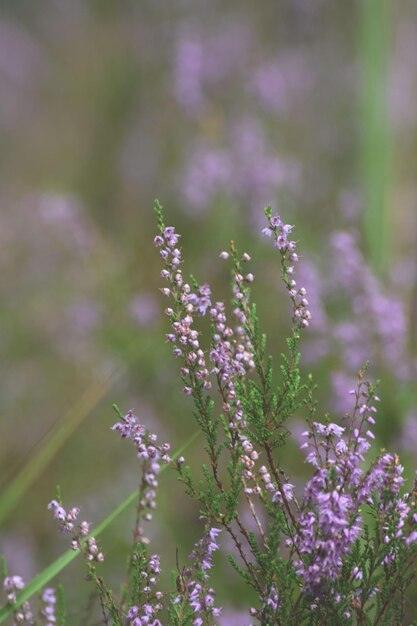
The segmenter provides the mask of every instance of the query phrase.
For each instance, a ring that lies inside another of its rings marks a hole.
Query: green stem
[[[387,99],[387,72],[389,45],[390,0],[361,0],[360,25],[361,40],[360,47],[361,91],[360,95],[361,105],[361,173],[364,207],[364,220],[368,257],[375,272],[381,275],[387,272],[389,258],[389,238],[388,234],[389,224],[389,215],[388,211],[390,176],[390,138]]]

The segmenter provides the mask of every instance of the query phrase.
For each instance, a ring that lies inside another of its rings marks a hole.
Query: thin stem
[[[397,575],[394,582],[392,584],[390,592],[387,596],[378,613],[375,619],[373,626],[377,626],[383,618],[386,611],[389,606],[390,602],[397,591],[398,590],[397,585],[403,576],[404,577],[407,572],[413,564],[415,559],[413,559],[408,563],[406,567],[401,569]]]
[[[264,546],[265,548],[266,546],[266,539],[264,531],[261,523],[257,514],[252,500],[250,496],[250,495],[245,492],[245,496],[247,501],[253,517],[256,524],[263,540]],[[243,479],[243,483],[245,488],[246,488],[246,483],[245,479]]]
[[[224,522],[223,525],[232,538],[246,567],[248,571],[251,575],[254,582],[254,586],[258,593],[262,594],[263,590],[258,580],[252,564],[248,560],[244,552],[241,544],[238,538],[234,532],[231,526]]]

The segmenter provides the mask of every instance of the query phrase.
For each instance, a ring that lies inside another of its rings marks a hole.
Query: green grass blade
[[[68,550],[56,560],[35,577],[17,596],[17,602],[13,605],[7,605],[0,609],[0,623],[3,623],[8,617],[12,616],[14,611],[32,596],[39,592],[70,563],[80,554],[76,551]],[[93,536],[96,537],[101,533],[121,514],[131,505],[135,502],[138,496],[138,490],[135,490],[113,511],[99,524],[94,528]],[[172,457],[174,459],[178,458],[199,436],[200,431],[196,431],[188,440],[184,445],[180,447]],[[160,470],[160,474],[165,471],[168,465],[164,465]]]
[[[361,156],[360,160],[364,208],[364,226],[369,260],[375,272],[382,275],[386,272],[389,261],[389,214],[388,209],[390,186],[390,134],[388,114],[388,97],[387,80],[389,49],[390,13],[389,8],[390,0],[363,0],[360,4],[360,27],[361,103]]]
[[[114,383],[119,379],[124,371],[122,367],[112,373],[108,378],[92,385],[83,395],[74,407],[67,413],[63,419],[58,421],[45,437],[39,449],[24,465],[10,484],[3,492],[0,498],[0,524],[3,523],[29,488],[36,480],[72,434],[106,394]]]
[[[0,524],[4,523],[18,503],[30,487],[37,479],[73,433],[106,395],[112,387],[124,374],[128,365],[132,363],[149,349],[150,341],[140,338],[139,342],[132,345],[124,365],[116,369],[105,379],[97,382],[90,386],[70,411],[54,425],[39,443],[39,447],[21,468],[11,483],[5,488],[0,496]]]

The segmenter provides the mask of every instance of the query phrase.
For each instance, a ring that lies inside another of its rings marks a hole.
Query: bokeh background
[[[259,236],[264,205],[271,204],[294,226],[302,257],[298,270],[299,282],[307,287],[314,320],[303,341],[304,372],[312,371],[319,385],[320,409],[340,414],[349,408],[348,391],[359,367],[369,358],[371,375],[382,380],[378,443],[400,453],[408,469],[417,462],[417,244],[416,178],[417,156],[417,4],[413,1],[368,0],[347,2],[328,0],[229,0],[129,0],[2,0],[0,4],[0,412],[0,552],[6,555],[10,570],[28,580],[67,548],[45,509],[59,482],[67,504],[79,504],[88,519],[96,524],[135,488],[137,479],[134,453],[111,432],[113,402],[136,413],[175,449],[195,430],[189,402],[181,393],[176,363],[163,339],[166,326],[160,292],[160,260],[152,245],[155,228],[152,206],[155,196],[166,206],[167,221],[181,231],[187,269],[226,297],[228,276],[217,256],[232,238],[253,255],[254,291],[274,355],[282,351],[289,318],[288,304],[281,290],[276,256]],[[174,566],[176,545],[184,559],[198,536],[197,510],[167,471],[161,480],[160,507],[152,533],[155,549],[163,553],[166,576]],[[107,557],[104,569],[112,582],[122,576],[133,516],[131,510],[107,530],[102,539]],[[81,624],[90,593],[76,561],[59,577],[68,588],[69,624]],[[226,564],[221,566],[221,599],[230,596],[224,624],[242,624],[239,587],[230,581]],[[186,455],[200,464],[200,447],[197,443]],[[295,441],[303,415],[292,422]],[[301,457],[295,470],[303,473]]]

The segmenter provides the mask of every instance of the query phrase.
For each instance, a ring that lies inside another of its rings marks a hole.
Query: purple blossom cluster
[[[156,611],[154,606],[150,604],[146,604],[141,607],[136,605],[131,608],[126,615],[128,622],[129,626],[162,626],[160,621],[156,616],[155,618]]]
[[[170,463],[171,459],[169,455],[170,447],[170,443],[165,443],[160,446],[157,442],[157,435],[150,432],[142,425],[131,409],[126,415],[120,417],[120,420],[113,425],[112,430],[118,432],[123,439],[130,439],[135,446],[137,453],[137,457],[141,463],[142,473],[139,504],[140,512],[146,521],[152,521],[152,512],[156,507],[156,492],[158,485],[158,475],[160,471],[161,463]],[[148,540],[143,534],[143,530],[138,523],[135,533],[135,538],[147,544]]]
[[[59,523],[60,532],[72,535],[71,548],[74,550],[80,550],[86,558],[91,563],[104,561],[104,555],[99,549],[94,537],[89,537],[85,539],[89,532],[90,528],[90,524],[86,521],[81,521],[78,525],[76,524],[80,511],[79,507],[73,507],[68,511],[63,507],[61,503],[54,499],[48,505],[48,509],[53,511],[53,516]]]
[[[302,434],[308,439],[301,447],[309,451],[305,460],[316,468],[314,475],[307,483],[304,498],[304,507],[299,520],[299,530],[294,542],[294,546],[300,558],[295,562],[296,571],[303,579],[306,589],[317,592],[323,580],[334,580],[340,573],[344,557],[350,552],[352,544],[360,535],[362,518],[359,513],[359,505],[369,497],[372,492],[363,488],[362,471],[360,464],[364,462],[364,456],[371,446],[369,440],[374,437],[370,430],[366,430],[366,437],[362,436],[362,432],[367,423],[366,417],[374,423],[372,415],[374,408],[365,403],[359,408],[358,399],[368,400],[367,391],[360,388],[355,392],[357,401],[356,408],[360,417],[359,428],[355,423],[356,411],[347,429],[336,424],[330,423],[324,424],[313,421],[309,430]]]
[[[279,595],[276,588],[273,583],[266,595],[266,597],[262,602],[260,610],[252,606],[250,610],[250,615],[260,621],[261,624],[265,623],[269,623],[268,619],[273,619],[280,607]]]
[[[270,609],[274,612],[278,611],[279,606],[279,596],[277,591],[275,585],[271,585],[271,586],[266,602],[266,606],[271,608]]]
[[[234,329],[227,324],[226,311],[224,302],[217,302],[210,310],[210,317],[213,323],[213,345],[210,351],[210,359],[214,365],[210,372],[216,377],[223,400],[223,409],[229,417],[229,426],[232,430],[236,430],[240,427],[245,430],[246,424],[243,418],[243,409],[236,390],[236,381],[255,367],[252,345],[243,330],[243,325],[247,323],[247,318],[242,309],[242,302],[246,296],[243,284],[244,280],[249,283],[253,281],[253,275],[249,273],[245,278],[240,274],[235,274],[235,283],[233,289],[234,297],[238,303],[234,310],[234,315],[239,325]],[[222,258],[228,258],[228,253],[221,253]],[[250,258],[246,252],[245,258]]]
[[[279,485],[273,480],[269,471],[264,465],[257,469],[255,467],[255,462],[259,459],[259,455],[245,430],[248,424],[244,421],[239,424],[244,431],[239,433],[243,451],[240,459],[243,465],[244,491],[247,497],[258,528],[261,527],[259,519],[254,510],[253,505],[250,499],[252,495],[263,497],[265,491],[272,495],[272,501],[282,503],[284,498],[289,502],[294,498],[293,490],[294,486],[290,483],[283,483]],[[249,272],[244,278],[240,272],[242,264],[252,259],[248,253],[243,253],[240,263],[235,256],[235,265],[233,292],[236,306],[233,312],[239,324],[235,331],[246,344],[246,350],[248,356],[246,360],[247,367],[235,374],[243,376],[255,368],[254,353],[254,348],[248,334],[244,329],[249,323],[251,317],[249,300],[249,286],[254,280],[253,274]],[[238,345],[238,354],[243,353],[245,349],[243,345]],[[226,260],[229,256],[228,252],[222,252],[220,256]],[[243,413],[239,410],[238,414],[241,421]],[[289,234],[291,226],[285,229]],[[231,385],[235,384],[231,379]]]
[[[250,337],[245,330],[250,318],[249,287],[254,282],[254,275],[250,272],[243,274],[243,265],[252,259],[246,251],[238,261],[236,253],[232,245],[232,253],[235,264],[232,289],[234,300],[234,307],[233,314],[237,324],[234,329],[227,325],[224,303],[218,301],[209,313],[214,325],[213,334],[213,346],[210,352],[210,358],[214,363],[214,367],[211,371],[217,378],[218,387],[223,401],[223,410],[228,418],[230,431],[238,437],[232,437],[233,446],[239,447],[240,461],[243,468],[242,475],[245,493],[248,498],[253,494],[261,495],[262,491],[258,483],[255,466],[259,454],[250,439],[244,414],[242,402],[239,397],[237,386],[239,380],[255,369],[254,350]],[[228,259],[230,254],[224,251],[219,255],[223,259]]]
[[[297,289],[297,284],[294,278],[294,266],[298,262],[299,258],[296,252],[296,242],[288,238],[292,231],[292,226],[283,222],[279,215],[274,214],[269,210],[267,214],[269,225],[262,230],[262,234],[273,239],[275,247],[280,251],[283,261],[283,277],[293,305],[293,319],[296,325],[302,328],[307,328],[310,324],[311,314],[308,308],[309,303],[306,297],[306,290],[302,287]]]
[[[163,608],[161,601],[163,597],[162,591],[154,591],[160,572],[160,557],[155,554],[150,556],[147,560],[146,566],[141,569],[140,574],[141,578],[145,580],[145,585],[143,591],[145,598],[141,605],[133,605],[128,611],[126,615],[129,626],[163,626],[157,615]]]
[[[273,503],[283,504],[284,500],[288,503],[294,500],[294,485],[291,483],[282,483],[278,484],[272,477],[270,472],[264,464],[254,471],[255,462],[259,457],[259,453],[254,450],[252,445],[247,439],[243,444],[243,448],[248,454],[242,456],[242,462],[245,468],[243,474],[245,481],[245,494],[248,496],[256,495],[263,499],[265,495],[269,495]],[[259,526],[259,520],[256,519]]]
[[[184,393],[189,396],[192,392],[191,382],[194,378],[207,390],[211,388],[210,374],[206,363],[205,352],[200,348],[199,332],[193,328],[193,313],[204,315],[211,305],[210,296],[210,288],[206,285],[201,286],[195,294],[188,283],[184,283],[181,268],[181,252],[177,245],[180,239],[172,227],[164,227],[161,235],[157,235],[154,240],[155,246],[160,247],[160,254],[166,264],[161,273],[162,278],[168,281],[171,287],[162,288],[162,294],[168,297],[172,296],[175,308],[167,307],[164,312],[171,320],[172,332],[167,334],[167,340],[175,346],[173,351],[176,357],[183,357],[185,364],[181,371],[183,378],[189,382],[184,386]]]
[[[213,588],[208,585],[209,576],[208,571],[213,567],[213,553],[219,549],[217,538],[221,530],[215,527],[210,527],[203,537],[195,545],[194,550],[190,553],[191,567],[186,570],[185,575],[188,600],[193,612],[193,626],[202,626],[207,623],[212,623],[212,619],[220,616],[221,609],[214,606],[215,598],[215,592]],[[176,602],[180,602],[181,598],[177,595]]]
[[[28,601],[23,602],[14,612],[14,625],[22,624],[29,625],[38,624],[41,626],[53,626],[56,622],[56,616],[55,609],[56,599],[55,590],[52,588],[45,588],[42,593],[41,600],[41,605],[39,613],[41,621],[39,623],[36,619],[35,614]],[[12,605],[16,604],[17,600],[17,593],[26,587],[23,578],[18,575],[13,575],[11,576],[6,576],[3,581],[3,589],[6,594],[7,602]]]
[[[7,601],[13,605],[16,601],[16,592],[24,588],[25,584],[23,578],[17,574],[13,576],[8,576],[4,579],[3,584],[3,588],[6,593],[7,597]]]
[[[234,334],[233,329],[226,325],[225,305],[221,302],[217,302],[210,311],[210,316],[214,325],[215,331],[213,337],[213,347],[210,352],[210,359],[214,364],[211,373],[217,377],[220,386],[223,392],[224,400],[223,407],[225,411],[230,417],[229,425],[232,429],[237,427],[236,422],[241,422],[243,417],[241,405],[237,397],[235,385],[236,378],[245,374],[245,366],[244,362],[251,359],[250,353],[245,352],[244,347],[236,349],[235,341],[231,340]]]
[[[12,576],[6,576],[3,582],[3,588],[6,594],[7,602],[12,605],[16,603],[17,599],[17,592],[23,589],[25,585],[23,578],[17,574]],[[28,624],[30,625],[34,623],[34,614],[28,601],[25,601],[14,613],[14,625],[23,624]]]
[[[173,333],[167,334],[167,339],[175,345],[174,355],[183,357],[185,362],[180,371],[185,381],[184,393],[190,396],[193,392],[193,386],[195,382],[207,391],[213,386],[209,376],[215,376],[223,399],[223,409],[228,417],[230,430],[238,431],[242,443],[247,446],[251,445],[241,431],[245,429],[242,406],[236,391],[236,380],[254,367],[252,346],[241,326],[246,323],[246,318],[240,307],[236,306],[234,313],[238,326],[234,329],[227,324],[225,306],[223,302],[211,303],[211,291],[208,285],[202,285],[193,292],[188,284],[184,283],[179,265],[181,261],[181,252],[176,246],[180,238],[171,227],[164,227],[163,232],[154,239],[155,246],[162,248],[160,254],[165,262],[165,268],[160,274],[171,283],[171,289],[163,288],[163,294],[173,296],[176,308],[166,308],[165,313],[171,319]],[[214,327],[213,336],[213,344],[208,356],[214,365],[209,370],[206,360],[206,356],[199,343],[199,332],[192,327],[194,312],[203,317],[208,311]],[[234,296],[238,304],[245,300],[243,282],[250,283],[254,280],[253,274],[248,273],[245,278],[240,274],[235,274]],[[251,457],[248,462],[252,467],[256,452],[251,450]],[[244,261],[248,261],[250,257],[246,252],[242,257]],[[224,252],[221,256],[228,259],[228,253]],[[244,463],[246,458],[244,454],[242,458]]]
[[[42,594],[42,600],[43,606],[41,612],[43,618],[45,618],[45,626],[53,626],[56,622],[56,613],[55,608],[57,600],[56,598],[55,589],[51,588],[45,588]]]
[[[359,520],[355,519],[356,510],[350,496],[337,490],[335,485],[331,492],[328,485],[330,474],[326,469],[320,469],[309,482],[305,492],[307,505],[299,520],[299,531],[294,546],[301,557],[294,563],[298,575],[303,579],[306,590],[318,593],[323,580],[335,580],[340,573],[344,557],[350,552],[352,544],[357,538],[360,532]]]
[[[333,423],[310,422],[310,429],[302,434],[308,440],[300,447],[308,451],[306,461],[315,467],[315,473],[306,485],[303,507],[299,519],[299,527],[294,540],[287,540],[299,557],[294,563],[297,573],[303,581],[306,590],[319,596],[325,588],[324,581],[334,581],[340,574],[345,557],[350,553],[353,544],[360,535],[362,528],[361,504],[374,506],[385,530],[384,543],[387,547],[380,564],[385,565],[396,559],[401,548],[396,540],[401,539],[407,547],[417,541],[417,533],[414,529],[417,518],[410,516],[411,510],[406,498],[400,497],[399,493],[404,482],[403,469],[395,456],[386,453],[377,458],[368,471],[364,471],[363,467],[374,436],[370,427],[374,427],[376,408],[373,403],[379,400],[368,383],[364,383],[360,378],[358,388],[350,392],[355,398],[355,405],[352,417],[346,414],[347,426],[343,427]],[[362,573],[358,570],[353,573],[355,580],[360,580]]]

